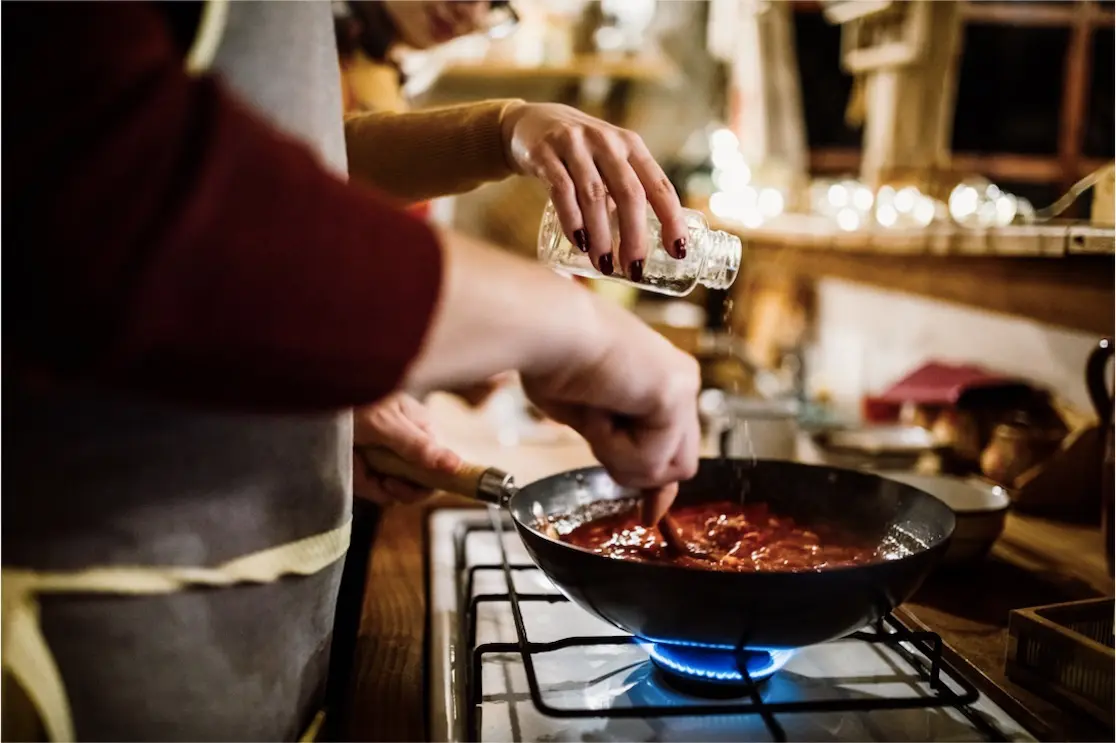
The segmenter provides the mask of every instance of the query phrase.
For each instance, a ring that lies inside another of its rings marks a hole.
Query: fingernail
[[[606,254],[599,259],[598,269],[601,274],[608,276],[613,273],[613,259],[611,254]]]
[[[579,229],[574,232],[574,237],[575,243],[579,250],[584,253],[589,251],[588,237],[585,229]]]
[[[638,259],[631,262],[629,269],[629,278],[633,281],[637,283],[641,282],[643,277],[643,266],[644,262],[642,259]]]
[[[674,242],[675,256],[678,259],[684,259],[686,256],[686,238],[679,238]]]

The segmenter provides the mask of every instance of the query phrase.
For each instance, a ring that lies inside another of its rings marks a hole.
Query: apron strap
[[[228,13],[228,0],[206,0],[204,6],[194,41],[186,57],[185,68],[190,75],[200,75],[207,71],[213,62],[226,26]]]

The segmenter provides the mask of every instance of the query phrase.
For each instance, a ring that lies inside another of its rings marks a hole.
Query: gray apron
[[[94,567],[115,575],[130,567],[159,568],[194,578],[174,592],[44,592],[36,597],[37,620],[64,690],[77,739],[150,740],[293,740],[303,733],[323,702],[335,606],[351,509],[351,415],[259,416],[205,412],[89,389],[40,390],[6,375],[3,423],[5,435],[3,525],[5,624],[8,617],[9,575],[69,575]],[[211,43],[212,68],[244,99],[276,125],[314,147],[327,165],[342,174],[346,168],[337,59],[329,2],[234,2],[224,6],[223,31]],[[284,570],[272,579],[223,580],[220,566],[232,564],[249,571],[237,558],[301,540],[311,545],[307,570]],[[328,550],[313,540],[327,534]]]

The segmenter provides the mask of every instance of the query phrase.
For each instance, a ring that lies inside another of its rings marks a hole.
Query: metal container
[[[953,537],[942,560],[942,566],[964,565],[983,559],[1003,532],[1011,501],[1006,489],[979,478],[962,478],[945,475],[927,475],[908,472],[879,472],[881,476],[913,486],[939,499],[953,511],[956,518],[956,525]]]
[[[912,470],[923,457],[929,454],[940,454],[944,448],[931,431],[918,426],[896,425],[872,425],[861,427],[837,429],[818,432],[811,437],[811,461],[836,466],[874,470]]]
[[[706,390],[700,397],[699,406],[710,435],[717,439],[721,456],[735,458],[794,460],[796,456],[799,427],[797,402],[790,400],[770,400],[762,398],[729,395],[719,390]]]

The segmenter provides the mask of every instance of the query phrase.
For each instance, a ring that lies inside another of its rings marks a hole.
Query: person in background
[[[404,75],[400,63],[400,55],[408,50],[425,51],[470,34],[509,31],[519,21],[511,2],[482,0],[355,0],[351,2],[336,0],[334,6],[338,48],[343,76],[343,99],[346,111],[403,111],[409,108],[403,92]]]
[[[668,249],[679,256],[685,231],[676,195],[637,137],[564,107],[504,100],[429,112],[356,117],[343,124],[331,9],[324,3],[11,3],[3,30],[9,60],[34,73],[12,77],[4,87],[3,161],[7,299],[20,308],[5,328],[3,587],[4,738],[37,737],[36,719],[49,739],[286,740],[299,738],[322,705],[336,601],[351,512],[353,407],[373,404],[400,390],[417,393],[475,383],[505,369],[520,369],[530,399],[546,413],[578,430],[616,480],[631,487],[656,488],[693,476],[698,461],[697,364],[629,314],[539,267],[403,213],[393,203],[455,192],[515,172],[535,174],[550,184],[566,232],[603,270],[612,269],[604,196],[610,192],[621,215],[620,269],[639,270],[648,201],[662,220]]]
[[[410,109],[403,92],[404,77],[398,58],[401,47],[422,51],[460,37],[516,21],[510,3],[466,0],[455,2],[436,0],[345,2],[339,0],[333,3],[341,79],[343,108],[346,116],[364,113],[401,113]],[[356,442],[392,442],[387,446],[400,455],[435,469],[454,469],[461,463],[456,454],[437,445],[425,405],[401,391],[372,406],[354,410]],[[358,458],[354,458],[354,494],[376,503],[415,502],[430,496],[431,492],[407,482],[366,471]],[[450,391],[474,408],[483,405],[499,387],[512,381],[513,374],[504,372],[482,382]],[[407,204],[408,211],[419,216],[429,216],[429,201]],[[441,30],[437,39],[432,22]]]
[[[337,1],[333,3],[345,115],[402,113],[411,110],[403,92],[404,77],[399,56],[409,50],[425,51],[466,35],[509,29],[519,20],[510,2],[482,0],[356,0],[352,2]],[[376,405],[355,410],[356,444],[374,441],[392,442],[388,447],[400,455],[435,469],[453,469],[460,463],[457,456],[436,443],[427,411],[422,403],[405,393],[395,393]],[[354,460],[354,493],[379,504],[420,501],[432,493],[400,480],[367,472],[358,459]],[[480,383],[451,391],[472,407],[481,406],[500,386],[513,382],[512,374],[502,373]],[[422,217],[429,214],[429,201],[407,204],[408,210]]]

